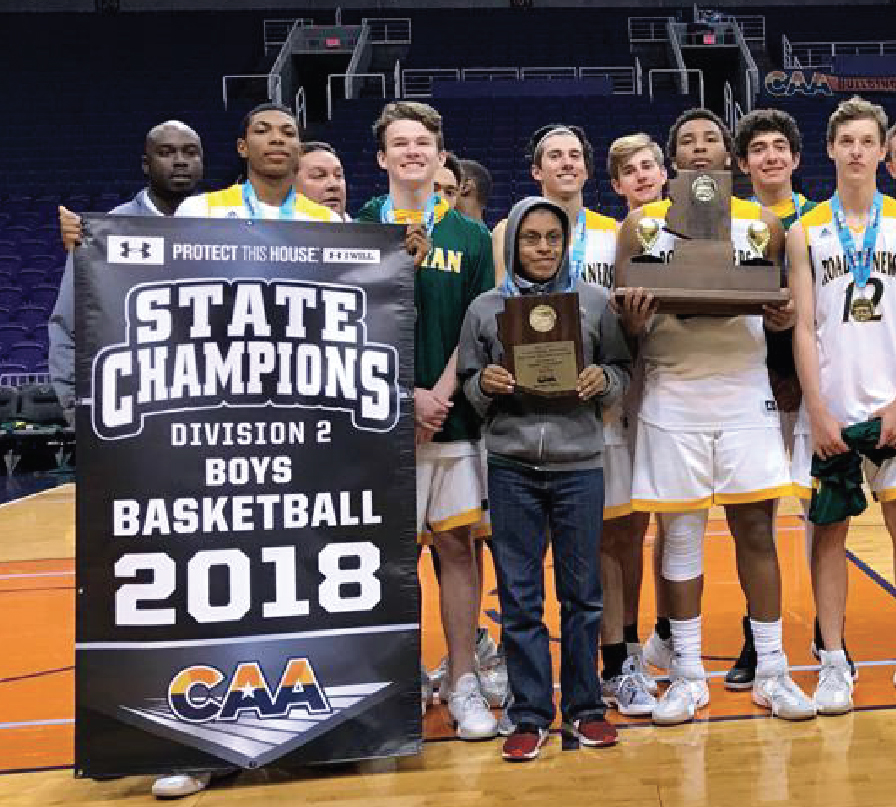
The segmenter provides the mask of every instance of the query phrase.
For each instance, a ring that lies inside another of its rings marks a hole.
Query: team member
[[[759,662],[752,700],[786,720],[812,718],[816,708],[790,678],[782,641],[780,577],[773,532],[773,501],[791,488],[788,464],[766,369],[763,318],[758,316],[681,318],[658,313],[647,320],[642,348],[645,364],[645,389],[640,414],[634,466],[633,504],[640,509],[659,513],[665,535],[663,574],[668,586],[673,655],[670,671],[672,682],[652,714],[656,724],[688,722],[710,700],[701,654],[702,548],[708,509],[714,504],[723,504],[736,547],[739,574],[747,599]],[[731,136],[720,118],[706,109],[691,109],[681,115],[670,129],[668,155],[677,169],[723,170],[729,165]],[[749,223],[762,219],[771,231],[770,256],[782,255],[783,231],[776,217],[756,204],[732,198],[731,234],[736,255],[751,254],[746,237]],[[637,223],[645,216],[664,221],[669,201],[644,206],[628,216],[620,234],[619,260],[625,260],[640,252],[636,236]],[[627,294],[623,309],[633,328],[646,319],[642,303],[650,297],[635,289]],[[663,228],[651,251],[659,257],[674,250],[676,237]],[[786,328],[790,315],[786,310],[768,309],[765,325]]]
[[[847,443],[850,427],[880,417],[877,449],[896,446],[896,283],[891,269],[896,261],[896,200],[877,191],[876,170],[886,155],[887,116],[882,108],[858,97],[842,102],[830,117],[827,130],[827,151],[836,168],[837,189],[833,197],[802,217],[791,229],[787,240],[791,285],[798,313],[794,339],[796,362],[812,435],[798,434],[794,457],[794,478],[801,495],[810,495],[812,452],[822,461],[851,450]],[[836,714],[852,710],[853,681],[841,639],[847,592],[847,568],[844,544],[849,524],[848,515],[827,524],[813,524],[811,563],[814,598],[825,649],[820,651],[821,666],[815,700],[819,713]],[[870,486],[880,502],[885,523],[896,548],[896,459],[887,459],[877,466],[867,466]]]
[[[630,377],[630,355],[607,292],[571,274],[567,249],[571,231],[564,209],[542,197],[528,197],[512,208],[506,228],[505,265],[509,268],[503,285],[476,299],[467,313],[460,341],[458,371],[467,396],[485,420],[493,541],[504,641],[513,701],[507,712],[516,729],[503,746],[503,758],[520,762],[537,757],[554,716],[553,683],[548,631],[543,621],[544,560],[549,534],[561,616],[561,710],[564,728],[586,746],[610,745],[616,741],[616,731],[605,719],[595,658],[601,611],[599,564],[600,504],[603,495],[601,409],[622,397]],[[515,378],[500,365],[503,353],[496,320],[508,297],[574,291],[579,295],[585,366],[577,378],[578,405],[560,407],[538,397],[515,392]]]
[[[896,123],[888,129],[886,141],[887,148],[886,168],[892,178],[896,181]]]
[[[618,566],[622,581],[623,635],[628,655],[639,662],[644,661],[657,668],[667,670],[671,660],[671,635],[669,625],[667,600],[662,580],[661,567],[663,535],[658,521],[652,553],[655,585],[656,621],[654,630],[642,650],[638,635],[638,617],[643,569],[643,542],[649,523],[649,513],[633,513],[610,523],[618,526],[618,531],[611,528],[604,536],[612,532],[619,537],[613,542],[605,540],[602,569],[607,570],[612,563]],[[662,149],[647,134],[638,133],[619,137],[610,144],[607,156],[607,168],[613,190],[624,198],[629,212],[647,204],[661,199],[667,178]],[[630,457],[634,453],[637,419],[643,385],[643,368],[639,362],[635,369],[632,386],[624,403],[626,434]],[[652,677],[644,676],[651,694],[656,694],[656,684]],[[618,560],[609,550],[615,548]]]
[[[481,520],[485,488],[479,456],[479,424],[475,412],[462,394],[456,395],[456,349],[464,316],[471,301],[495,284],[488,230],[455,211],[433,191],[435,176],[444,159],[441,116],[429,105],[403,101],[387,104],[374,126],[378,163],[388,174],[389,194],[369,201],[358,214],[359,221],[422,223],[433,245],[415,276],[415,417],[417,421],[417,535],[430,532],[441,562],[441,616],[449,653],[448,705],[461,739],[478,739],[496,735],[497,723],[481,693],[473,663],[479,586],[470,528]]]
[[[460,190],[464,179],[460,161],[451,151],[445,151],[445,163],[437,170],[434,181],[434,189],[451,208],[455,208]]]
[[[636,641],[630,655],[624,635],[623,567],[633,554],[628,548],[634,528],[631,523],[631,455],[628,447],[622,404],[620,400],[617,405],[604,409],[605,474],[604,523],[601,545],[601,568],[604,610],[601,637],[604,687],[606,700],[627,715],[650,714],[655,704],[655,682],[643,673]],[[585,208],[583,202],[583,186],[594,171],[593,147],[579,127],[548,125],[533,133],[527,150],[533,178],[540,184],[543,196],[565,209],[572,231],[569,246],[570,269],[573,276],[609,290],[613,289],[617,223],[613,219]],[[497,224],[493,237],[493,246],[503,236],[504,222]]]
[[[458,211],[484,224],[484,212],[487,207],[492,192],[493,184],[490,172],[479,162],[469,159],[460,159],[461,169],[464,179],[458,197],[456,207]]]
[[[111,210],[110,215],[149,216],[172,215],[185,198],[194,193],[203,176],[203,154],[200,139],[194,130],[180,121],[170,120],[153,127],[146,136],[142,165],[149,184],[130,201]],[[69,252],[57,302],[49,322],[51,380],[68,419],[73,423],[75,386],[74,367],[75,340],[74,319],[73,261]],[[212,779],[212,773],[195,772],[191,774],[174,774],[156,778],[151,791],[158,798],[179,798],[194,794],[206,788]],[[81,221],[79,216],[61,207],[60,211],[64,245],[70,250],[81,241]]]
[[[313,201],[331,209],[344,221],[351,221],[346,211],[347,188],[342,163],[334,148],[330,144],[320,141],[303,142],[300,148],[300,160],[295,185],[297,191]]]
[[[804,213],[814,208],[816,204],[793,190],[793,175],[800,163],[802,140],[796,121],[788,113],[774,109],[759,109],[745,115],[739,120],[734,136],[734,150],[740,170],[750,178],[753,194],[752,199],[773,212],[780,220],[785,231]],[[769,376],[780,417],[786,449],[792,454],[795,430],[801,427],[797,417],[801,395],[793,358],[792,329],[766,332]],[[738,659],[725,676],[725,686],[735,690],[751,688],[754,679],[757,660],[749,619],[748,614],[743,618],[744,644]],[[822,646],[816,620],[816,645]]]
[[[194,193],[203,176],[203,153],[199,135],[191,128],[180,121],[170,120],[153,127],[146,135],[141,169],[149,184],[130,201],[111,210],[111,215],[149,216],[172,215],[184,199]],[[69,251],[57,300],[48,325],[50,345],[49,362],[51,381],[68,420],[73,423],[75,390],[74,365],[74,272],[72,255]],[[79,216],[61,206],[59,211],[63,242],[66,250],[71,250],[81,241],[81,221]]]

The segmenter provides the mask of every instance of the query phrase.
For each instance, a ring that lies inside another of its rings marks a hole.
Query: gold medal
[[[531,311],[529,317],[529,323],[532,329],[540,333],[546,333],[552,330],[557,320],[557,312],[549,305],[545,304],[541,304],[534,307]]]
[[[853,319],[857,322],[867,322],[871,320],[874,314],[874,306],[873,301],[865,298],[855,298],[852,302],[850,310]]]

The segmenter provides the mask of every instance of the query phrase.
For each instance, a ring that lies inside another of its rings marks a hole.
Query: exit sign
[[[342,43],[340,38],[336,37],[331,37],[325,39],[325,44],[327,48],[337,48],[341,47]]]

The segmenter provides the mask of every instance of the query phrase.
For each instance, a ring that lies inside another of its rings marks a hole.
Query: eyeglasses
[[[544,234],[532,231],[527,231],[520,234],[519,238],[520,244],[529,247],[538,247],[544,239],[550,248],[557,248],[563,245],[563,232],[553,231]]]

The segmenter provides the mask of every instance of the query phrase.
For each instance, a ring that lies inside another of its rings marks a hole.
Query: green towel
[[[866,457],[878,466],[884,461],[896,455],[896,449],[889,447],[875,448],[880,438],[881,420],[877,418],[842,429],[841,436],[851,450],[846,453],[835,455],[824,461],[814,453],[812,458],[811,473],[820,483],[818,488],[813,491],[809,519],[813,524],[824,525],[836,523],[854,515],[860,515],[867,508],[867,501],[863,491],[862,456]]]

